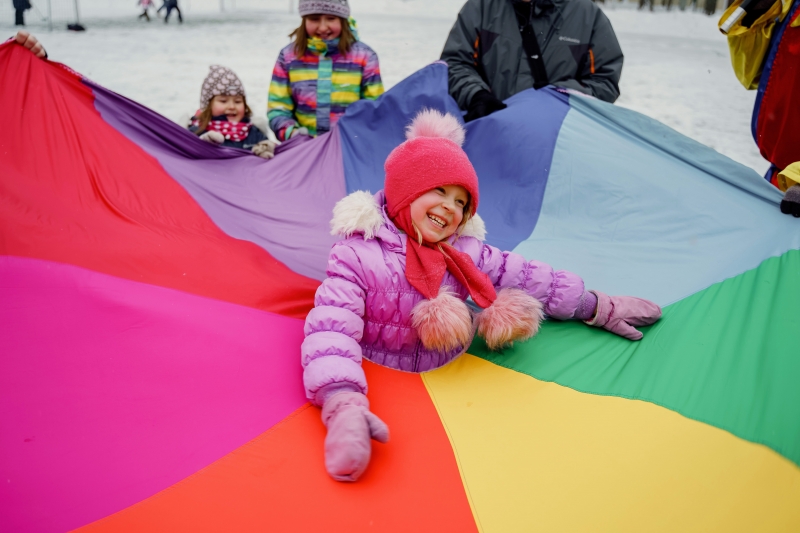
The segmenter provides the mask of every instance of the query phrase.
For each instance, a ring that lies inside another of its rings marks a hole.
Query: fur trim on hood
[[[331,234],[346,238],[359,233],[363,234],[365,239],[370,239],[374,238],[381,226],[385,223],[383,210],[373,195],[367,191],[355,191],[337,202],[333,210],[333,217],[331,221]],[[460,236],[465,237],[473,237],[483,241],[486,234],[485,223],[477,213],[463,226]]]

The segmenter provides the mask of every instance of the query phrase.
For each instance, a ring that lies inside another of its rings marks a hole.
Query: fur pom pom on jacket
[[[438,297],[428,302],[405,278],[405,251],[409,239],[386,217],[383,191],[374,195],[358,190],[337,203],[331,225],[333,233],[343,238],[332,247],[327,266],[327,277],[316,292],[314,309],[307,315],[301,352],[307,398],[316,404],[316,392],[330,384],[348,384],[366,394],[367,386],[361,363],[364,357],[378,364],[409,372],[423,372],[440,367],[462,354],[469,345],[477,327],[495,349],[535,334],[543,314],[559,319],[572,319],[584,292],[584,282],[575,274],[565,271],[555,271],[548,265],[483,243],[486,231],[482,220],[477,215],[467,223],[460,235],[451,236],[450,244],[471,257],[478,268],[487,274],[498,292],[498,301],[473,323],[471,316],[463,314],[468,293],[449,272],[445,274]],[[432,323],[436,313],[443,316],[444,323]],[[446,327],[454,327],[455,335],[445,335]],[[521,322],[515,319],[521,315],[529,319]]]

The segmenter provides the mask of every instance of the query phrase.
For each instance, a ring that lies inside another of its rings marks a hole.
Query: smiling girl
[[[370,411],[362,359],[407,372],[424,372],[443,366],[465,352],[476,330],[493,350],[534,336],[544,315],[561,320],[578,319],[635,341],[643,337],[635,327],[654,323],[662,314],[655,303],[632,297],[611,297],[596,291],[585,291],[582,279],[569,271],[556,271],[547,264],[483,244],[484,225],[476,213],[479,201],[478,178],[462,146],[465,133],[457,118],[427,109],[418,115],[406,131],[407,140],[391,152],[385,163],[385,189],[374,195],[359,190],[336,203],[332,223],[333,233],[344,238],[333,246],[328,260],[327,277],[315,294],[315,307],[306,318],[301,355],[307,399],[322,408],[322,419],[328,431],[325,441],[325,463],[328,473],[338,481],[355,481],[365,471],[371,456],[371,438],[385,443],[389,437],[388,427]],[[483,310],[474,316],[464,301],[469,297]]]
[[[383,93],[378,57],[372,49],[358,39],[354,21],[349,18],[350,11],[347,0],[300,0],[298,9],[302,19],[301,25],[289,35],[295,40],[281,51],[275,65],[269,91],[268,112],[270,127],[281,141],[299,134],[315,136],[329,131],[350,104],[360,99],[375,99]]]
[[[266,135],[249,121],[252,113],[247,103],[244,88],[240,80],[232,70],[219,65],[211,65],[202,86],[200,100],[201,108],[191,120],[189,129],[204,140],[215,144],[249,150],[260,157],[269,159],[274,156],[275,143],[268,140]]]

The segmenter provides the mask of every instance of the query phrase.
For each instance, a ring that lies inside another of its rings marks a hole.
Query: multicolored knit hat
[[[204,80],[201,91],[200,103],[201,109],[205,109],[212,98],[219,95],[238,96],[246,97],[243,84],[234,72],[226,67],[218,65],[210,65],[208,74]]]
[[[350,8],[347,0],[300,0],[298,8],[300,16],[315,15],[331,15],[340,17],[346,19],[350,17]]]

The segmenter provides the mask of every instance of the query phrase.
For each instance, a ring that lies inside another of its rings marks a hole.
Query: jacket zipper
[[[555,7],[556,14],[555,15],[554,20],[546,37],[541,47],[541,53],[544,54],[544,49],[546,48],[556,31],[560,31],[560,27],[559,23],[561,22],[562,14],[559,8]]]
[[[416,373],[417,371],[418,373],[419,351],[421,341],[419,338],[416,344],[414,355],[414,362],[412,371]]]

